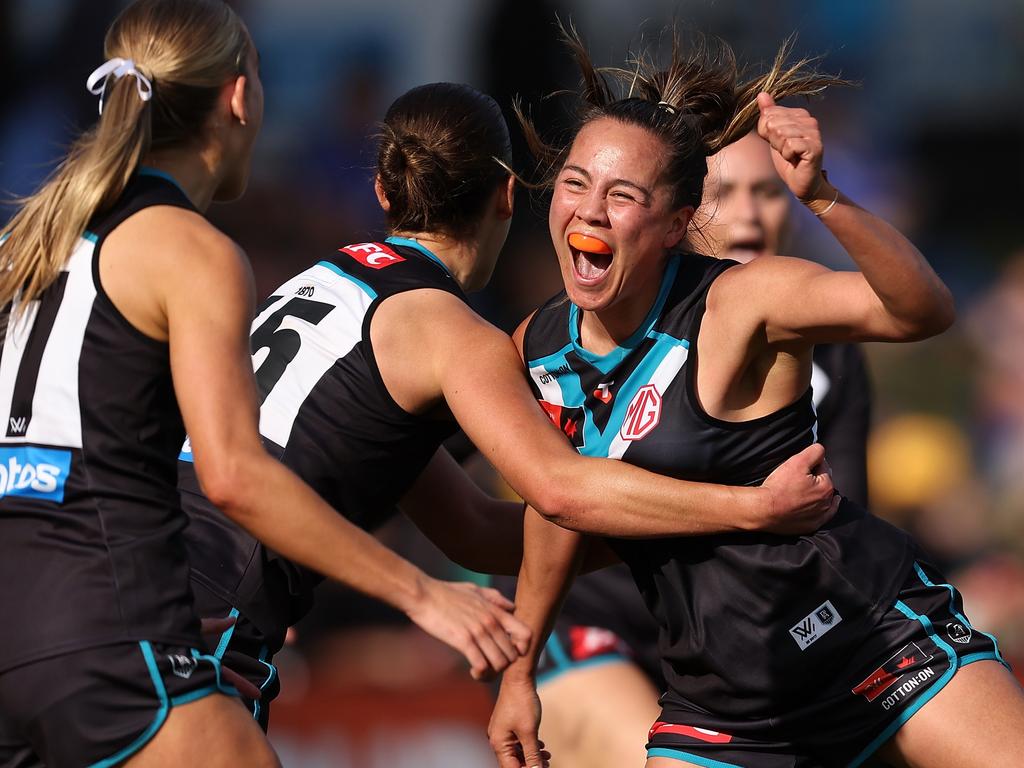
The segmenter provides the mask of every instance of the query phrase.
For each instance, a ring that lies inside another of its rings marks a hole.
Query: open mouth
[[[613,258],[613,253],[609,245],[603,241],[594,237],[574,233],[569,235],[569,246],[572,258],[574,270],[578,281],[584,285],[593,285],[600,282],[606,274],[611,265]]]
[[[761,255],[765,252],[765,242],[763,238],[755,237],[741,239],[735,240],[729,243],[725,256],[742,262],[749,261]]]

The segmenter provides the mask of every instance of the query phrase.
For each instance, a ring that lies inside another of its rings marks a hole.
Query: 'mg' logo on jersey
[[[62,502],[64,497],[65,484],[70,471],[71,457],[70,451],[26,447],[0,448],[0,496],[17,496]]]

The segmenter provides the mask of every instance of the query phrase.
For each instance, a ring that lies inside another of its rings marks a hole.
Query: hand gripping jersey
[[[440,290],[466,298],[441,261],[415,241],[392,237],[384,243],[352,244],[286,282],[263,303],[252,326],[251,347],[261,400],[260,431],[267,448],[311,486],[341,514],[368,531],[384,521],[456,425],[448,410],[424,415],[408,414],[394,402],[381,379],[370,338],[370,325],[376,309],[390,296],[416,289]],[[265,636],[271,654],[280,647],[286,629],[309,609],[312,587],[321,577],[276,556],[222,515],[200,493],[187,449],[182,455],[180,477],[184,506],[192,521],[187,534],[194,579],[253,622]],[[280,515],[289,513],[289,500],[280,499]]]
[[[150,205],[168,205],[194,210],[184,194],[170,181],[140,172],[113,208],[92,221],[56,281],[19,317],[12,313],[0,354],[0,602],[6,629],[0,633],[0,671],[55,655],[130,639],[200,647],[198,623],[193,616],[182,530],[185,524],[176,489],[176,457],[184,432],[172,384],[167,344],[145,336],[125,319],[105,294],[99,278],[99,260],[106,235],[125,219]]]
[[[906,535],[845,500],[835,518],[814,536],[786,537],[764,534],[736,534],[611,542],[628,566],[659,627],[663,671],[670,691],[662,701],[667,711],[725,711],[735,717],[757,717],[799,707],[816,689],[817,681],[840,665],[891,605],[911,565],[915,548]],[[545,410],[584,455],[616,458],[671,477],[737,485],[757,485],[781,462],[813,441],[815,424],[811,390],[787,407],[764,417],[741,423],[723,422],[705,413],[695,396],[696,344],[709,286],[731,263],[685,253],[669,259],[658,298],[640,328],[617,349],[602,357],[585,350],[579,342],[580,311],[561,293],[538,311],[525,332],[524,349],[532,385]]]

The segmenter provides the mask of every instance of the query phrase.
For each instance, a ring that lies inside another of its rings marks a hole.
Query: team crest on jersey
[[[620,429],[620,435],[623,440],[632,441],[642,439],[659,424],[662,406],[662,396],[654,384],[648,384],[641,387],[630,403]]]
[[[350,245],[339,249],[339,251],[348,255],[367,267],[378,270],[407,260],[385,245],[378,243],[370,242],[360,244]]]
[[[541,400],[540,405],[551,420],[570,440],[573,446],[578,449],[583,447],[584,443],[583,431],[584,409],[578,407],[574,408],[554,404]]]

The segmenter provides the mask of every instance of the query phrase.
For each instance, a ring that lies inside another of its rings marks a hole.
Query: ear
[[[514,209],[515,191],[515,186],[516,182],[515,177],[510,174],[506,183],[499,188],[498,195],[498,204],[497,215],[500,220],[506,220],[512,217]]]
[[[675,248],[682,240],[686,233],[688,226],[694,215],[694,209],[691,205],[680,209],[673,214],[670,224],[663,241],[663,247],[667,249]]]
[[[390,209],[391,205],[383,188],[379,174],[376,174],[374,182],[374,190],[379,204],[383,211],[388,212]]]
[[[228,84],[226,87],[229,93],[229,99],[230,111],[233,117],[239,121],[242,126],[246,125],[249,117],[249,114],[246,103],[246,98],[248,94],[248,81],[246,75],[238,75],[233,82]]]

